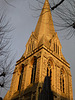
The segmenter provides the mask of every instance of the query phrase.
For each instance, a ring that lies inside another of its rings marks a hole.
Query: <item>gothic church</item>
[[[70,70],[70,66],[69,64],[64,57],[62,53],[62,47],[57,34],[55,31],[54,27],[51,13],[50,8],[50,6],[48,0],[45,0],[45,2],[40,15],[34,33],[33,31],[26,45],[26,49],[23,55],[20,60],[17,61],[13,76],[10,88],[10,90],[9,90],[4,98],[4,100],[73,100],[72,83],[72,78]]]

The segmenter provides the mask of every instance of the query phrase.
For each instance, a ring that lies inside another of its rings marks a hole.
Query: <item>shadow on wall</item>
[[[44,82],[42,90],[40,94],[39,95],[38,100],[53,100],[53,92],[51,90],[51,82],[50,77],[46,76]]]
[[[53,91],[51,89],[51,77],[50,76],[46,76],[43,84],[43,86],[42,88],[42,84],[38,83],[34,83],[33,86],[28,88],[24,91],[14,96],[13,97],[11,100],[72,100],[68,97],[69,98],[65,98],[60,95],[59,95]],[[38,88],[38,93],[37,91]],[[37,94],[37,95],[36,96],[36,94]]]
[[[69,96],[68,98],[64,98],[63,96],[59,95],[51,90],[51,80],[49,79],[52,79],[48,76],[46,76],[44,82],[43,87],[41,91],[40,93],[39,91],[39,95],[38,100],[70,100]]]
[[[1,100],[3,100],[1,96],[0,99]]]

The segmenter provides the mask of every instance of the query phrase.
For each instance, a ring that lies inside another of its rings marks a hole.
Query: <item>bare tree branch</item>
[[[51,7],[51,10],[53,10],[59,6],[65,1],[63,0],[62,0],[58,3],[54,5],[56,6]]]
[[[15,7],[15,6],[11,4],[6,0],[4,0],[6,4],[8,4],[10,6]]]
[[[11,55],[10,44],[11,46],[10,41],[11,39],[9,33],[12,29],[13,28],[9,27],[10,25],[9,24],[9,20],[6,24],[5,21],[6,23],[5,19],[6,19],[5,15],[1,14],[3,15],[0,17],[0,87],[3,88],[8,89],[6,88],[10,85],[7,85],[11,82],[11,78],[14,71],[13,59],[14,59]]]

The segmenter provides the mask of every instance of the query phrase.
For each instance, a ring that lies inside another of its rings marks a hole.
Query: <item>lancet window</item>
[[[31,83],[34,83],[35,81],[36,70],[37,64],[37,59],[38,58],[34,57],[33,67],[32,70]]]
[[[65,86],[64,81],[65,83],[64,78],[65,78],[64,75],[64,70],[62,69],[60,73],[60,88],[61,92],[63,92],[64,94],[65,90]]]
[[[57,45],[56,43],[56,54],[58,50]]]
[[[58,47],[58,55],[59,53],[59,45]]]
[[[55,42],[54,44],[54,52],[55,50]]]
[[[32,43],[32,52],[34,48],[34,40]]]
[[[52,67],[50,61],[48,61],[47,73],[47,76],[50,77],[50,82],[52,85]]]
[[[19,81],[18,89],[20,92],[22,82],[24,69],[24,64],[22,64],[22,67],[20,76]]]
[[[59,56],[59,47],[56,42],[55,44],[54,42],[54,52],[56,52]]]

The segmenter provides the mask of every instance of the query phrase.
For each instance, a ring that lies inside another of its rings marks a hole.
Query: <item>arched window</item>
[[[54,52],[56,52],[59,56],[59,47],[56,42],[55,44],[54,42]]]
[[[47,76],[50,77],[50,82],[52,85],[52,68],[50,60],[48,62],[47,72]]]
[[[64,71],[65,70],[61,69],[60,74],[60,88],[61,92],[65,93],[63,92],[65,92],[65,88],[64,79]]]
[[[59,54],[59,45],[58,47],[58,56]]]
[[[37,60],[37,59],[34,55],[34,59],[32,71],[31,82],[32,83],[36,82],[35,81],[36,70]]]
[[[32,52],[34,48],[34,40],[32,43]]]
[[[55,50],[55,42],[54,44],[54,52]]]
[[[30,48],[29,44],[28,47],[28,53],[30,49]]]
[[[52,85],[52,69],[50,69],[50,81]]]
[[[56,54],[57,52],[57,43],[56,45]]]
[[[23,77],[24,65],[23,63],[22,66],[20,77],[19,80],[18,90],[20,91],[22,82]]]

